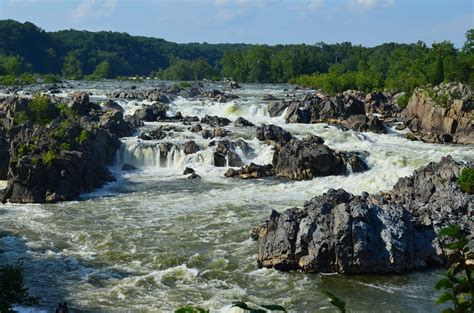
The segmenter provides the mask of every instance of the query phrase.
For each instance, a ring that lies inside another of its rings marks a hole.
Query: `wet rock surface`
[[[415,171],[412,176],[400,179],[390,192],[371,195],[364,193],[360,196],[353,195],[341,189],[337,190],[331,189],[322,195],[314,197],[301,208],[293,208],[280,213],[273,210],[268,221],[256,227],[251,236],[259,242],[258,265],[262,267],[273,267],[279,270],[292,270],[299,269],[309,272],[370,273],[398,273],[441,266],[446,262],[446,252],[442,249],[436,234],[440,229],[449,225],[458,224],[472,240],[474,233],[474,195],[462,192],[455,182],[462,169],[474,165],[456,162],[450,157],[444,157],[439,163],[431,163]]]

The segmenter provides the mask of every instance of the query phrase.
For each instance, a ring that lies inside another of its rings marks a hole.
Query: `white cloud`
[[[394,4],[395,0],[349,0],[349,4],[351,8],[353,8],[365,10],[369,10],[373,9],[377,7],[388,7]]]
[[[79,4],[74,10],[72,15],[75,20],[78,21],[84,18],[89,17],[101,17],[110,15],[115,9],[117,5],[117,0],[107,0],[103,1],[91,0],[82,0]]]
[[[319,9],[324,6],[324,0],[310,0],[307,7],[310,11],[315,11]]]

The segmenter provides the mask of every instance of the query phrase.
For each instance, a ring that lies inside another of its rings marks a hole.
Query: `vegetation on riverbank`
[[[36,303],[36,299],[28,295],[28,288],[23,287],[23,274],[22,270],[21,265],[17,264],[18,265],[4,265],[0,266],[0,312],[12,312],[12,305],[17,304],[21,304],[30,305]]]
[[[466,35],[467,41],[462,49],[456,49],[450,41],[435,43],[430,47],[421,41],[414,44],[403,44],[389,43],[370,48],[354,45],[348,42],[338,44],[290,45],[209,44],[205,43],[178,44],[159,39],[133,36],[123,33],[67,30],[56,32],[46,32],[31,23],[21,23],[11,20],[2,20],[0,24],[0,84],[5,85],[29,84],[38,81],[53,82],[62,77],[69,79],[86,79],[95,80],[120,77],[145,76],[169,80],[196,80],[229,77],[241,82],[290,82],[314,88],[321,88],[330,93],[334,93],[349,89],[368,91],[386,89],[411,93],[414,88],[428,83],[437,84],[443,81],[457,81],[474,85],[474,29],[469,30]]]

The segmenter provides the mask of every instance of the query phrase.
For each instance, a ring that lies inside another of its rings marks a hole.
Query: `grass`
[[[470,194],[474,194],[474,168],[465,168],[461,173],[461,174],[458,178],[457,183],[461,190],[465,192]]]

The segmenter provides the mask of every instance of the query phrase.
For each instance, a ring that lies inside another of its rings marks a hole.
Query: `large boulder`
[[[273,163],[275,170],[277,176],[283,177],[295,180],[309,180],[319,176],[340,175],[345,174],[347,170],[343,158],[339,154],[325,145],[314,140],[302,140],[294,139],[275,152],[273,159]]]
[[[428,142],[450,142],[462,144],[474,144],[474,101],[470,87],[460,84],[442,84],[433,88],[416,89],[402,114],[406,120],[405,123],[414,134],[416,138]]]
[[[265,125],[257,127],[256,134],[257,140],[264,141],[268,144],[279,146],[285,145],[287,143],[293,138],[290,132],[284,130],[280,127],[275,125],[269,124],[271,125]]]
[[[243,179],[248,179],[261,178],[275,175],[274,169],[272,164],[263,165],[259,165],[252,163],[249,164],[237,169],[230,168],[224,175],[227,177],[231,177]]]
[[[152,122],[166,118],[166,112],[167,108],[164,104],[158,103],[151,105],[146,105],[139,109],[134,112],[133,116],[137,119],[146,122]]]
[[[456,180],[462,169],[474,165],[456,162],[450,157],[446,157],[437,163],[431,163],[414,172],[411,177],[401,178],[390,192],[373,195],[365,193],[358,197],[340,189],[329,191],[306,202],[303,208],[293,208],[280,213],[273,210],[268,221],[256,227],[252,233],[252,238],[259,241],[258,265],[264,267],[272,267],[279,270],[301,270],[309,272],[370,273],[401,273],[418,269],[424,269],[443,265],[446,260],[446,251],[441,248],[440,242],[436,235],[441,228],[451,225],[459,225],[471,240],[474,236],[474,195],[465,193],[457,186]]]
[[[137,129],[131,123],[126,121],[124,118],[122,111],[118,110],[105,110],[100,117],[99,127],[108,131],[113,135],[119,137],[125,137],[133,135]]]

